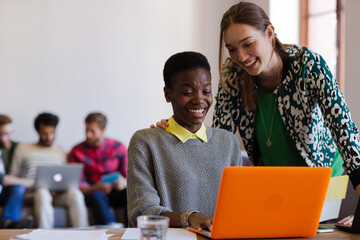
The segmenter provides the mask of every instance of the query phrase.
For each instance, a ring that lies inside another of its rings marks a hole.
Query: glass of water
[[[169,224],[169,218],[164,216],[150,215],[143,215],[137,217],[137,227],[140,228],[141,235],[140,238],[142,240],[164,240],[166,239],[166,235]]]

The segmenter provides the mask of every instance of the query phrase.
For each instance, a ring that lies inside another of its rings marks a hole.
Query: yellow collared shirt
[[[171,117],[168,121],[169,126],[165,129],[168,132],[176,136],[180,141],[184,143],[189,139],[199,138],[202,141],[207,143],[206,127],[203,123],[198,131],[194,133],[192,133],[180,125],[175,121],[173,117]]]

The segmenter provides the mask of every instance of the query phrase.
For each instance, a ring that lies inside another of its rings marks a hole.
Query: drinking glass
[[[150,215],[142,215],[137,217],[137,225],[140,230],[141,234],[140,235],[140,240],[164,240],[166,239],[166,235],[169,224],[169,218],[164,216]]]

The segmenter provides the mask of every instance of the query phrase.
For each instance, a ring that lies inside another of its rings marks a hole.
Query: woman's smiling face
[[[249,25],[245,24],[231,24],[224,33],[224,39],[225,45],[233,62],[237,63],[240,66],[251,76],[256,76],[260,74],[264,71],[269,71],[269,64],[272,58],[273,50],[272,43],[274,36],[274,29],[272,25],[270,25],[266,28],[264,32],[257,29]]]
[[[213,101],[212,94],[211,77],[209,72],[205,69],[201,68],[191,69],[182,71],[176,74],[172,78],[172,85],[171,89],[165,87],[164,90],[166,99],[167,99],[171,102],[174,114],[175,121],[189,131],[194,133],[200,128]]]

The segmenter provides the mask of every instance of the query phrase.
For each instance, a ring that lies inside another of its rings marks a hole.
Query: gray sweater
[[[213,216],[216,204],[219,187],[223,169],[227,166],[238,166],[242,164],[242,160],[239,143],[236,137],[225,130],[207,127],[207,132],[208,144],[198,139],[189,139],[187,142],[183,143],[175,136],[160,128],[138,130],[131,138],[128,150],[128,185],[127,189],[128,199],[128,213],[130,226],[135,227],[137,215],[159,215],[165,212],[182,212],[188,210],[196,210],[209,216]]]

